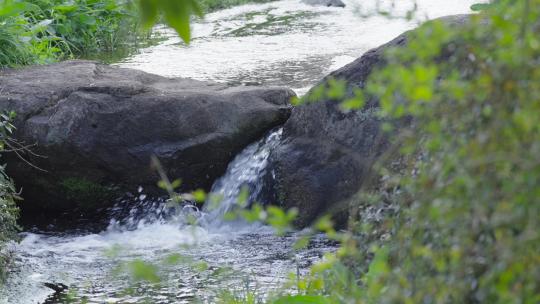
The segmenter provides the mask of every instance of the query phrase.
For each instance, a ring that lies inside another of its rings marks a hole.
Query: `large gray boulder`
[[[170,179],[181,179],[183,191],[198,188],[208,189],[216,178],[223,174],[229,161],[248,144],[257,139],[270,129],[285,122],[290,113],[288,102],[294,92],[281,88],[247,87],[227,87],[220,84],[177,78],[170,79],[135,70],[108,66],[89,61],[70,61],[50,65],[0,71],[0,109],[17,112],[15,138],[25,144],[33,144],[31,153],[25,153],[24,157],[34,165],[46,171],[40,171],[11,154],[8,160],[8,173],[23,190],[23,209],[29,211],[45,211],[90,210],[109,205],[113,197],[128,191],[135,191],[140,184],[147,191],[154,188],[159,178],[150,165],[151,155],[157,156]]]
[[[372,175],[372,165],[389,147],[389,134],[381,130],[381,120],[372,114],[378,105],[378,100],[372,97],[363,109],[346,113],[342,112],[339,107],[340,101],[324,100],[295,107],[284,127],[282,144],[270,154],[270,165],[274,179],[272,187],[276,194],[275,198],[286,208],[296,207],[299,209],[298,226],[306,226],[322,214],[329,212],[337,214],[337,220],[343,224],[346,218],[347,200],[351,198]],[[354,88],[363,88],[372,70],[385,65],[384,53],[391,48],[401,47],[407,43],[410,32],[406,32],[389,42],[368,52],[353,62],[325,77],[317,86],[326,83],[328,77],[347,81],[347,98],[352,97]],[[468,21],[468,15],[444,17],[444,21],[456,26]]]

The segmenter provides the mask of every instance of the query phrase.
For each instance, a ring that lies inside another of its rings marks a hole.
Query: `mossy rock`
[[[60,186],[66,198],[71,201],[76,202],[77,205],[83,209],[95,207],[100,202],[112,200],[115,198],[116,191],[111,187],[104,186],[84,178],[74,177],[69,177],[64,179],[60,182]]]

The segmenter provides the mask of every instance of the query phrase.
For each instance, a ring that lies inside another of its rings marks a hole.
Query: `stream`
[[[334,251],[337,246],[320,235],[315,237],[306,249],[294,252],[293,245],[302,235],[302,231],[290,232],[283,236],[276,236],[270,227],[238,221],[225,221],[222,216],[233,207],[243,186],[249,186],[252,200],[257,200],[260,190],[259,179],[264,175],[270,150],[280,143],[281,132],[279,128],[269,132],[265,137],[245,148],[230,164],[224,176],[215,182],[211,192],[220,194],[223,200],[217,208],[177,205],[171,206],[164,200],[148,200],[142,188],[134,189],[134,195],[123,199],[129,201],[131,208],[112,208],[105,219],[106,227],[98,230],[75,227],[68,229],[51,224],[46,229],[26,226],[20,243],[10,245],[15,257],[15,266],[4,288],[0,289],[0,304],[60,303],[53,289],[63,289],[77,303],[214,303],[217,296],[224,291],[240,294],[251,291],[261,298],[282,291],[290,273],[302,275],[326,253]],[[165,39],[157,45],[140,50],[137,54],[115,64],[170,77],[184,77],[221,82],[233,85],[272,85],[289,87],[301,95],[328,73],[352,61],[369,49],[375,47],[416,26],[418,22],[374,16],[362,18],[360,14],[376,10],[375,1],[349,0],[345,8],[316,7],[303,4],[300,0],[287,0],[260,4],[245,5],[212,13],[193,23],[193,40],[188,47],[170,29],[163,27],[156,28]],[[470,5],[479,1],[469,0],[418,0],[418,16],[423,19],[468,12]],[[141,261],[151,262],[161,281],[156,285],[130,281],[129,270],[125,265],[136,265]],[[397,1],[380,1],[382,9],[392,7],[395,14],[404,15],[410,7],[410,0]]]

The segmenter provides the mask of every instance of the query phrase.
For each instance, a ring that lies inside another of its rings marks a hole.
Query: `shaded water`
[[[129,198],[132,208],[120,207],[111,211],[108,227],[101,232],[61,231],[52,227],[48,232],[40,231],[24,232],[22,243],[12,246],[16,254],[15,268],[5,288],[0,291],[0,303],[55,303],[54,299],[45,300],[54,292],[42,283],[58,283],[69,287],[71,292],[77,292],[76,299],[86,298],[89,303],[140,303],[146,299],[151,303],[191,303],[198,299],[212,303],[217,290],[235,290],[240,293],[246,288],[268,292],[280,287],[289,272],[302,273],[325,252],[334,250],[334,246],[322,237],[316,237],[308,249],[298,252],[292,251],[292,245],[301,233],[295,232],[283,237],[276,237],[268,227],[238,223],[224,223],[219,217],[234,204],[242,186],[247,185],[255,199],[260,190],[260,177],[266,173],[266,161],[270,150],[279,143],[280,134],[278,130],[248,147],[231,163],[227,172],[212,188],[225,199],[218,209],[200,211],[192,206],[167,207],[165,201],[147,201],[142,188]],[[363,2],[363,9],[374,9],[371,1],[347,1],[347,8],[312,7],[295,0],[288,0],[263,4],[247,5],[209,14],[205,20],[194,23],[194,40],[190,46],[183,45],[169,29],[160,29],[167,39],[159,45],[147,48],[119,65],[168,76],[178,76],[236,84],[250,84],[279,85],[291,87],[301,94],[326,74],[353,60],[370,48],[374,47],[415,26],[416,22],[373,17],[362,19],[358,18],[358,4]],[[141,283],[131,284],[127,279],[125,270],[116,275],[114,270],[125,263],[140,259],[154,263],[163,279],[160,285],[152,288]],[[474,0],[419,0],[419,11],[431,18],[444,15],[467,12]],[[397,12],[404,14],[410,1],[397,1]],[[191,226],[188,222],[192,217],[198,224]],[[176,259],[181,263],[164,263]]]

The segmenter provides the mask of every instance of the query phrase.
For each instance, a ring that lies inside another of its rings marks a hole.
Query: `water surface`
[[[193,26],[193,40],[188,47],[170,30],[162,29],[164,37],[169,37],[166,41],[156,46],[145,49],[139,54],[124,61],[120,65],[126,67],[130,67],[165,76],[178,76],[236,84],[256,84],[287,86],[302,94],[324,75],[352,61],[369,49],[388,41],[405,31],[414,28],[421,21],[442,16],[469,12],[470,5],[480,1],[476,0],[418,0],[417,18],[408,22],[402,18],[390,19],[381,16],[361,17],[375,11],[378,1],[380,9],[392,10],[395,16],[404,16],[412,6],[409,0],[386,1],[346,0],[347,8],[312,7],[297,0],[288,0],[260,4],[246,5],[225,10],[210,14],[202,21],[196,22]]]

